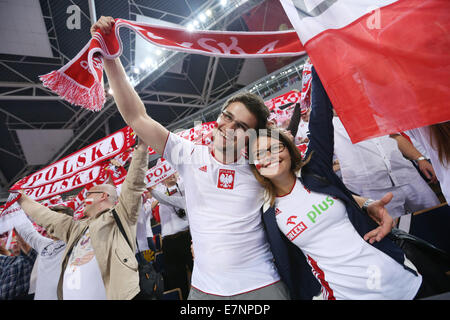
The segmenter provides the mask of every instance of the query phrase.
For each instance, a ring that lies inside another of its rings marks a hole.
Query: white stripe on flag
[[[303,45],[318,34],[329,29],[340,29],[350,24],[362,16],[378,8],[380,8],[398,1],[399,0],[324,0],[320,1],[314,0],[280,0],[285,11],[296,31]],[[298,9],[302,7],[304,11]]]

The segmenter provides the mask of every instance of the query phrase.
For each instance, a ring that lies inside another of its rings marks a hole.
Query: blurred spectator
[[[189,291],[189,282],[187,271],[192,272],[193,266],[193,261],[190,248],[191,242],[191,237],[189,231],[189,225],[186,213],[186,207],[183,184],[178,179],[178,175],[174,174],[163,181],[163,185],[151,191],[154,198],[159,201],[159,210],[161,222],[162,247],[165,270],[165,289],[168,290],[176,288],[180,288],[182,292],[182,299],[187,299]]]
[[[16,234],[17,240],[20,250],[20,255],[16,256],[12,256],[8,255],[8,250],[0,245],[0,300],[29,299],[28,295],[31,272],[37,256],[37,252],[30,247],[18,234]]]
[[[145,191],[143,195],[143,203],[139,215],[137,225],[136,235],[137,239],[137,245],[136,252],[138,259],[144,258],[149,261],[146,257],[148,256],[148,251],[150,251],[150,256],[154,256],[156,249],[153,240],[153,232],[151,226],[151,220],[153,216],[152,212],[155,204],[156,206],[156,201],[151,197],[148,191]]]
[[[394,196],[393,200],[385,206],[394,219],[408,212],[413,212],[434,206],[440,203],[437,196],[422,178],[410,161],[406,159],[403,155],[419,154],[412,144],[396,136],[391,137],[387,136],[370,139],[353,144],[339,118],[335,116],[333,120],[335,137],[334,146],[334,151],[339,161],[343,182],[353,192],[368,198],[379,199],[388,192],[392,192]],[[423,162],[423,169],[429,176],[431,169]],[[396,139],[401,140],[400,144],[396,143]]]
[[[432,164],[441,187],[442,192],[447,202],[450,203],[450,127],[450,121],[447,122],[436,124],[429,126],[413,129],[408,131],[407,134],[417,141],[426,151]]]
[[[308,110],[302,110],[301,117],[300,122],[299,120],[298,128],[297,132],[295,136],[295,141],[294,141],[296,145],[301,144],[308,143],[309,141],[309,136],[308,138],[309,132],[309,121],[310,109],[306,109]]]
[[[50,238],[45,237],[38,233],[29,219],[25,217],[15,227],[17,231],[24,239],[38,254],[36,261],[34,265],[32,274],[35,274],[36,279],[35,284],[31,283],[30,288],[35,287],[33,292],[28,293],[34,293],[34,300],[57,300],[57,286],[61,272],[61,266],[63,254],[66,248],[66,243],[51,235]],[[62,206],[56,206],[49,208],[54,211],[72,217],[73,211],[71,208]]]

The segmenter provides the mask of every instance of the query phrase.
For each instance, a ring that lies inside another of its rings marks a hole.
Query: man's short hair
[[[51,210],[56,212],[65,214],[69,216],[73,217],[74,210],[72,208],[61,205],[58,205],[50,207]]]
[[[232,103],[236,102],[240,102],[245,105],[246,108],[256,117],[257,121],[257,125],[254,129],[258,130],[259,129],[265,129],[267,126],[267,120],[270,114],[268,107],[264,103],[263,99],[259,96],[255,94],[248,92],[243,92],[235,95],[231,97],[227,100],[223,106],[221,111],[223,111]]]

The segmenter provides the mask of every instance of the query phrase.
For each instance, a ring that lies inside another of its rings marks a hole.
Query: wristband
[[[370,204],[376,201],[372,199],[367,199],[364,203],[362,207],[362,210],[367,213],[367,209]]]
[[[423,156],[421,156],[416,159],[413,161],[418,161],[425,160],[427,159]]]

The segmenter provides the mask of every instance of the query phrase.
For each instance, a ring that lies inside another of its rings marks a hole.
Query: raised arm
[[[160,203],[172,206],[179,208],[186,209],[186,202],[184,197],[180,196],[173,195],[171,196],[166,195],[164,192],[155,189],[155,190],[150,191],[152,192],[152,196]]]
[[[23,218],[21,217],[20,221],[14,225],[15,229],[20,235],[24,240],[26,242],[34,249],[40,254],[44,248],[48,245],[54,241],[49,238],[43,236],[37,232],[30,220],[26,217],[23,212]]]
[[[136,224],[142,204],[142,195],[146,189],[144,180],[148,167],[148,146],[139,139],[138,147],[134,151],[129,169],[121,190],[118,203],[116,206],[117,213],[125,218],[130,224]]]
[[[113,96],[119,111],[125,121],[147,145],[154,149],[157,153],[162,154],[167,137],[169,133],[163,126],[148,116],[144,105],[139,96],[127,79],[125,71],[119,58],[112,60],[104,59],[104,67],[108,80],[108,82],[113,92]],[[98,29],[107,34],[113,29],[114,19],[111,17],[102,17],[91,27],[91,33],[93,33]]]
[[[314,67],[312,69],[311,94],[311,110],[309,124],[309,141],[308,150],[305,158],[307,158],[311,152],[314,152],[312,164],[313,164],[313,170],[323,171],[324,169],[332,171],[334,147],[334,130],[332,121],[333,115],[333,108],[330,100],[326,92]]]
[[[70,216],[58,213],[53,211],[37,202],[23,193],[22,194],[18,201],[22,208],[24,212],[28,215],[38,224],[45,228],[48,233],[51,234],[67,243],[72,229],[76,222]]]

